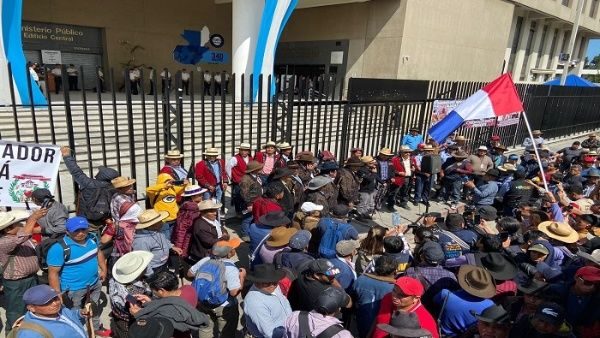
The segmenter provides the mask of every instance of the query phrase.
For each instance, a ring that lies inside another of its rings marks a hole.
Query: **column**
[[[235,101],[246,100],[251,97],[250,88],[250,76],[253,72],[254,58],[263,10],[265,2],[264,0],[234,0],[232,4],[232,50],[233,54],[232,61],[232,73],[235,74]],[[244,98],[241,90],[242,84],[241,79],[243,73],[245,77],[244,86]]]
[[[553,23],[548,26],[548,30],[544,42],[544,46],[538,67],[538,68],[543,69],[549,69],[549,63],[552,45],[553,40],[556,32],[557,24]],[[538,74],[536,81],[540,82],[544,75]]]
[[[530,32],[530,27],[533,20],[529,18],[524,18],[521,30],[516,54],[515,55],[515,61],[513,65],[512,76],[515,81],[520,81],[521,70],[524,65],[526,50],[527,42]]]
[[[550,66],[549,68],[553,70],[557,70],[557,68],[559,60],[559,54],[562,53],[562,48],[566,31],[565,29],[559,29],[555,47],[554,51],[552,52],[552,56]]]
[[[585,61],[585,58],[588,47],[589,41],[589,37],[588,37],[583,36],[582,39],[578,56],[578,58],[580,61],[574,71],[577,76],[581,76]]]
[[[538,52],[543,35],[544,27],[544,20],[542,19],[536,21],[536,29],[533,37],[533,41],[529,57],[527,63],[525,75],[525,81],[529,81],[532,79],[531,75],[531,69],[535,68],[538,60]]]
[[[506,66],[509,64],[512,51],[512,46],[516,29],[518,17],[516,10],[515,12],[512,21],[509,35],[505,52],[505,56],[504,58]]]

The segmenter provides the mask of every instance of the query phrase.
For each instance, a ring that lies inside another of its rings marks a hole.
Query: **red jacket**
[[[405,183],[405,176],[398,175],[401,173],[405,173],[406,171],[404,167],[403,161],[401,156],[395,156],[392,160],[392,164],[395,169],[396,173],[396,177],[392,178],[392,182],[394,185],[401,186]],[[417,166],[416,160],[412,155],[410,158],[411,167],[412,166],[416,168]],[[412,170],[411,173],[413,172]]]
[[[262,216],[270,212],[275,211],[282,211],[283,209],[280,204],[270,199],[262,197],[258,197],[252,204],[253,221],[258,224],[258,219]]]
[[[421,303],[407,312],[414,312],[417,316],[422,328],[429,331],[432,335],[432,338],[439,338],[438,328],[435,320],[423,305]],[[393,313],[396,310],[393,304],[391,292],[383,297],[381,301],[379,311],[376,317],[376,321],[375,325],[380,324],[389,324]],[[389,334],[379,329],[376,325],[372,338],[383,338],[388,337]]]
[[[237,165],[231,168],[231,179],[233,183],[239,184],[247,168],[247,164],[244,160],[244,158],[239,154],[237,154],[233,157],[235,157],[237,161]],[[252,161],[253,160],[252,156],[248,155],[248,161]]]
[[[206,160],[200,161],[196,164],[195,169],[195,177],[201,187],[208,188],[208,186],[216,186],[217,182],[216,175],[220,175],[221,179],[221,183],[228,183],[229,179],[226,173],[224,160],[218,160],[220,168],[220,173],[214,173],[211,165]]]

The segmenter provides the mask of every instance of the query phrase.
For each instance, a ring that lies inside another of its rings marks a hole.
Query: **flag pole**
[[[550,191],[548,187],[548,185],[544,172],[540,156],[539,155],[538,148],[534,139],[530,125],[525,111],[522,112],[524,119],[528,132],[533,144],[533,147],[536,157],[540,170],[545,189],[546,191]]]

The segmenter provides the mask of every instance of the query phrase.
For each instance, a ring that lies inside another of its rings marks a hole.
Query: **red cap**
[[[499,135],[492,135],[491,140],[496,141],[500,141],[500,139],[501,139]]]
[[[414,278],[408,277],[401,277],[396,280],[395,285],[401,289],[402,293],[408,296],[422,296],[424,293],[424,288],[420,281]]]
[[[583,280],[591,282],[596,282],[600,281],[600,268],[598,268],[591,266],[585,266],[579,269],[578,269],[575,275],[575,277],[581,277]]]
[[[584,157],[583,161],[587,163],[594,163],[596,160],[596,156],[584,156]]]

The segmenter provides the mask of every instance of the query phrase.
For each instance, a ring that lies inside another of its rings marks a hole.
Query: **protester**
[[[48,189],[42,188],[33,191],[31,195],[31,199],[34,204],[43,208],[46,209],[45,215],[37,220],[37,222],[41,228],[41,233],[43,237],[60,237],[66,233],[65,224],[68,218],[68,211],[65,205],[55,200],[54,197]]]

